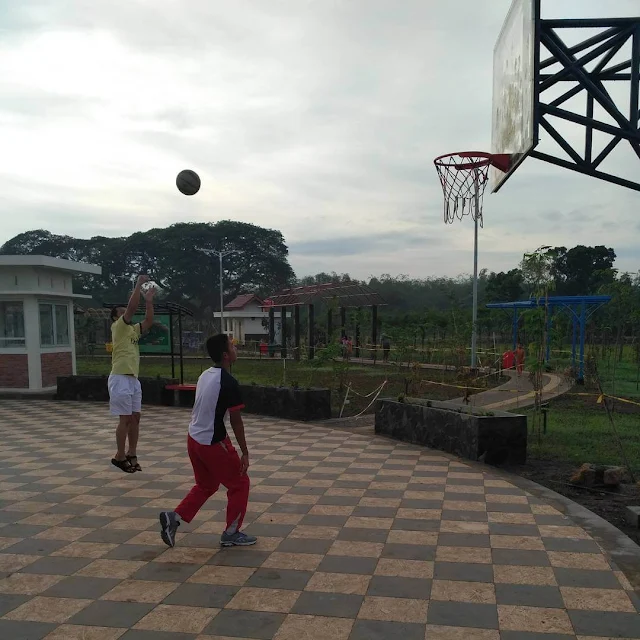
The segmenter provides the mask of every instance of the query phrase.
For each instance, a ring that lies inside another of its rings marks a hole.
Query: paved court
[[[188,409],[148,408],[143,417],[139,473],[127,476],[108,463],[113,453],[112,420],[102,404],[1,401],[0,412],[0,639],[63,640],[219,640],[237,638],[292,640],[450,640],[552,640],[582,638],[640,638],[639,601],[626,580],[587,533],[559,511],[486,468],[468,465],[440,453],[359,433],[254,417],[247,418],[253,488],[247,531],[261,537],[255,548],[219,550],[218,542],[223,526],[224,495],[215,496],[193,524],[181,526],[176,549],[167,549],[158,536],[157,511],[175,506],[192,483],[185,447]]]

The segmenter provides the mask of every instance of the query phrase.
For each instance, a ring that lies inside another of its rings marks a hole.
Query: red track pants
[[[211,445],[202,445],[189,436],[188,441],[188,452],[193,469],[196,483],[180,504],[175,510],[185,522],[189,523],[208,499],[217,491],[220,485],[226,486],[228,501],[226,522],[227,528],[230,532],[239,531],[246,513],[249,494],[250,482],[248,474],[240,475],[241,466],[240,459],[229,438],[222,442]]]

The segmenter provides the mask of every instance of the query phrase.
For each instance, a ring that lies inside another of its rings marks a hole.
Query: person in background
[[[390,353],[390,341],[388,336],[384,335],[382,337],[381,344],[383,351],[383,362],[386,363],[388,362]]]
[[[137,459],[137,447],[141,414],[142,391],[138,377],[140,360],[139,341],[141,334],[149,330],[153,324],[154,316],[153,300],[156,290],[152,285],[143,293],[146,304],[145,318],[142,323],[131,323],[139,305],[142,286],[150,280],[147,275],[140,275],[126,307],[115,307],[111,310],[112,358],[112,368],[108,380],[108,389],[110,401],[110,410],[113,415],[119,417],[116,433],[117,452],[111,463],[126,473],[142,471]]]

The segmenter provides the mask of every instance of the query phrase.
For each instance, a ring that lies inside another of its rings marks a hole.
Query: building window
[[[20,348],[26,346],[23,303],[18,301],[0,301],[0,349],[5,348]]]
[[[69,328],[68,309],[67,305],[58,305],[46,303],[41,303],[39,306],[41,346],[69,346]]]

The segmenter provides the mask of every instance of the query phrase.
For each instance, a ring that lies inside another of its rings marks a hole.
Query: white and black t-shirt
[[[241,410],[244,406],[239,385],[236,379],[224,369],[212,367],[201,374],[197,383],[195,399],[189,430],[189,435],[200,444],[209,445],[223,441],[228,436],[224,420],[227,412]]]

